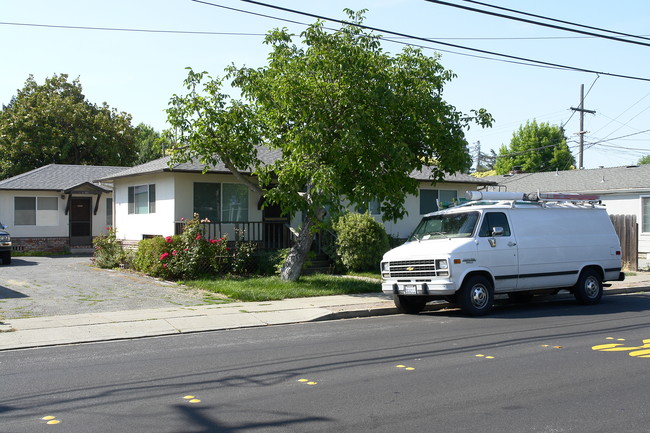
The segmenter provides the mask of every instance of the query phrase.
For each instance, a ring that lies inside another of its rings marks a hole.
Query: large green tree
[[[286,213],[302,212],[303,222],[296,240],[281,270],[281,279],[298,280],[315,231],[328,208],[331,214],[342,211],[342,197],[354,204],[366,204],[372,200],[378,200],[384,220],[396,220],[405,214],[404,199],[407,194],[418,194],[418,182],[409,176],[415,170],[433,163],[432,181],[440,181],[445,174],[468,170],[470,162],[464,132],[472,122],[489,127],[493,118],[484,110],[474,110],[467,116],[442,99],[443,87],[455,75],[441,66],[437,56],[427,57],[420,50],[408,47],[395,56],[382,50],[379,36],[362,29],[363,12],[346,11],[351,20],[336,31],[327,31],[320,20],[301,33],[302,43],[297,46],[286,29],[274,29],[267,34],[265,41],[271,48],[267,65],[258,69],[229,67],[226,77],[241,93],[243,99],[233,100],[221,92],[223,79],[205,79],[207,74],[190,71],[185,83],[190,93],[183,96],[175,95],[170,102],[169,121],[178,135],[178,146],[173,150],[176,161],[194,158],[210,166],[222,160],[239,179],[264,195],[267,203],[279,204]],[[282,151],[282,158],[272,165],[263,166],[257,158],[256,147],[261,145]],[[264,190],[238,172],[251,167],[262,185],[274,185]]]
[[[87,101],[78,78],[70,82],[66,73],[47,78],[43,84],[38,84],[32,75],[27,80],[24,86],[0,112],[0,179],[19,174],[49,163],[128,166],[133,164],[137,155],[134,146],[134,129],[131,125],[131,115],[111,109],[106,103],[99,105]]]
[[[560,126],[543,123],[538,124],[535,119],[520,127],[513,135],[509,146],[503,145],[500,149],[494,167],[497,174],[507,174],[515,167],[519,167],[525,172],[542,172],[575,168],[576,161],[567,145],[564,129]]]
[[[165,155],[165,151],[171,147],[169,139],[166,135],[160,133],[150,126],[143,123],[141,123],[135,127],[135,146],[137,154],[137,159],[133,162],[137,165],[159,158]]]

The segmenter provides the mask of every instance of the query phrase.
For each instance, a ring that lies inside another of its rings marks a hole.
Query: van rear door
[[[519,269],[517,243],[509,222],[507,211],[501,210],[497,211],[486,211],[483,216],[477,238],[478,259],[476,264],[480,267],[488,269],[495,278],[495,292],[510,290],[517,288]]]

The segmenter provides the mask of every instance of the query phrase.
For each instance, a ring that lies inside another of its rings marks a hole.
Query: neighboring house
[[[10,228],[14,250],[61,251],[78,248],[88,248],[92,246],[92,237],[107,233],[106,227],[112,225],[112,191],[110,185],[100,183],[95,180],[124,170],[124,167],[86,166],[50,164],[22,174],[0,181],[0,220]]]
[[[171,165],[169,156],[102,177],[103,182],[112,182],[114,191],[114,216],[118,239],[134,243],[144,238],[177,234],[182,230],[182,221],[191,219],[196,212],[201,219],[207,218],[211,222],[210,237],[227,235],[229,240],[245,239],[260,242],[268,248],[289,246],[289,227],[298,227],[302,215],[294,215],[291,220],[284,216],[276,206],[268,206],[262,209],[263,200],[258,193],[252,191],[237,181],[224,165],[220,164],[204,173],[204,165],[192,163],[179,163]],[[418,223],[422,215],[439,209],[437,203],[449,203],[457,198],[465,198],[465,191],[496,184],[492,181],[461,174],[448,177],[432,187],[429,170],[411,175],[421,181],[419,197],[408,196],[405,203],[408,214],[401,221],[384,223],[388,233],[397,237],[407,237]],[[280,156],[280,152],[260,148],[258,156],[264,163],[271,163]],[[382,220],[376,203],[368,203],[368,209],[377,219]]]
[[[498,183],[499,187],[492,187],[487,189],[497,189],[520,192],[557,192],[595,194],[599,196],[610,215],[635,215],[639,226],[639,237],[638,250],[641,255],[650,255],[650,165],[644,165],[620,167],[535,173],[520,173],[508,175],[492,176],[484,178]]]

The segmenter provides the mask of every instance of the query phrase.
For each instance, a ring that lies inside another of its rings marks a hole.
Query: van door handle
[[[515,242],[510,241],[507,245],[513,247],[511,246],[515,246],[518,244]]]

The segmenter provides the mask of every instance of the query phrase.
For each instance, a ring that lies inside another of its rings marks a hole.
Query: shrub
[[[163,269],[162,263],[159,258],[165,251],[166,245],[165,238],[161,237],[154,237],[156,238],[144,239],[139,242],[133,263],[134,269],[149,275],[158,277],[163,276]]]
[[[115,228],[107,227],[108,231],[107,235],[101,235],[93,240],[94,251],[92,260],[93,264],[101,268],[114,268],[124,263],[126,256],[121,244],[116,238],[115,232]]]
[[[229,269],[230,258],[225,237],[217,239],[208,239],[203,236],[197,215],[193,220],[188,221],[182,234],[173,236],[152,238],[140,241],[134,262],[135,270],[154,276],[170,279],[195,279],[202,276],[220,274],[224,273]]]
[[[254,255],[253,260],[255,264],[255,272],[260,275],[271,276],[279,273],[279,271],[289,250],[257,250]]]
[[[355,272],[378,270],[383,254],[389,249],[389,241],[388,236],[382,224],[378,223],[370,214],[347,213],[338,218],[333,225],[336,235],[336,251],[346,269]]]

